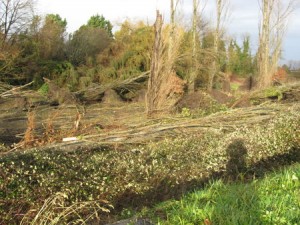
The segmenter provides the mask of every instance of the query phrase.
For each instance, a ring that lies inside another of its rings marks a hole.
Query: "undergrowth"
[[[22,152],[6,154],[0,157],[0,224],[19,224],[21,220],[26,221],[22,224],[31,224],[44,207],[48,209],[47,213],[56,224],[76,222],[78,218],[76,210],[68,211],[68,217],[64,217],[63,223],[59,218],[70,207],[88,205],[87,210],[81,210],[80,218],[101,219],[101,215],[106,215],[113,205],[116,213],[127,206],[137,207],[142,200],[144,205],[150,205],[158,201],[169,199],[195,187],[216,173],[231,173],[229,175],[249,170],[251,166],[272,156],[286,153],[299,148],[300,144],[299,132],[300,128],[299,112],[291,110],[289,114],[279,114],[277,118],[267,124],[255,127],[243,128],[231,133],[225,133],[220,130],[204,134],[183,135],[175,139],[168,139],[155,143],[150,143],[146,146],[136,146],[118,149],[100,148],[92,150],[83,149],[71,152],[65,152],[51,148],[43,151],[35,149]],[[62,207],[48,207],[47,204],[59,194],[65,196]],[[239,154],[241,147],[243,154]]]

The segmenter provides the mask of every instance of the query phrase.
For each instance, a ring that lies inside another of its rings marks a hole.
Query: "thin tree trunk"
[[[198,66],[197,65],[197,49],[196,51],[197,43],[197,25],[198,7],[199,1],[197,0],[193,0],[193,17],[192,32],[193,38],[192,43],[193,41],[192,52],[192,57],[193,65],[192,70],[190,74],[189,86],[188,88],[190,93],[195,92],[195,82],[197,71]]]
[[[274,39],[276,39],[273,41],[275,46],[274,49],[271,60],[271,73],[272,75],[275,74],[278,68],[280,56],[281,56],[282,42],[284,30],[284,26],[283,28],[282,25],[278,24],[278,28],[277,26],[274,36],[275,35]],[[278,20],[277,22],[279,22]]]
[[[174,4],[174,0],[171,0],[170,3],[171,4],[170,7],[170,27],[171,25],[170,34],[170,38],[168,52],[168,58],[170,59],[172,56],[173,52],[172,52],[174,44],[175,36],[174,37],[175,33],[175,17],[177,2]],[[176,3],[176,7],[175,5]]]
[[[262,0],[262,24],[260,30],[260,41],[258,53],[258,65],[259,85],[260,89],[271,85],[273,76],[277,69],[280,57],[283,37],[286,30],[286,23],[289,16],[293,11],[297,4],[297,0],[288,0],[283,1],[279,0]]]
[[[218,62],[219,48],[220,30],[221,19],[222,13],[222,4],[224,4],[225,3],[221,1],[223,0],[217,0],[217,20],[215,32],[214,37],[214,56],[215,54],[214,60],[212,66],[212,71],[210,74],[208,84],[208,89],[210,92],[213,88],[213,83],[215,78],[219,72],[219,66]]]
[[[272,44],[274,45],[274,48],[272,54],[272,59],[271,63],[272,67],[271,70],[272,74],[275,74],[278,68],[279,62],[281,56],[282,46],[283,39],[287,29],[287,25],[286,22],[290,15],[292,13],[296,6],[298,1],[296,0],[291,0],[286,3],[286,7],[284,7],[284,5],[281,0],[277,0],[275,3],[275,9],[274,7],[275,15],[275,21],[274,28]]]

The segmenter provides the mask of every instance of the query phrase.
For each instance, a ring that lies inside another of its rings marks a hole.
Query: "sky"
[[[163,15],[166,22],[168,21],[170,0],[37,0],[37,13],[43,15],[50,13],[59,14],[62,18],[66,18],[68,25],[67,32],[72,32],[76,30],[82,25],[86,23],[91,16],[96,14],[103,15],[106,19],[110,20],[116,30],[123,21],[127,19],[134,21],[143,20],[151,25],[154,21],[157,8]],[[244,35],[249,34],[250,36],[252,48],[257,50],[258,36],[259,10],[259,0],[230,0],[230,17],[225,25],[228,36],[232,36],[240,40]],[[286,63],[290,60],[300,60],[300,7],[292,15],[289,22],[289,26],[283,44],[283,57],[282,62]],[[192,0],[181,0],[181,4],[178,6],[179,16],[179,20],[185,24],[189,23],[192,10]],[[214,0],[208,0],[204,11],[205,17],[212,20],[214,19],[214,13],[215,9]]]

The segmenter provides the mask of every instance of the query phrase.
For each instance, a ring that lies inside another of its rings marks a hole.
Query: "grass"
[[[268,225],[272,224],[293,225],[300,224],[300,163],[297,163],[292,166],[283,169],[278,172],[274,172],[265,176],[263,179],[256,179],[250,182],[244,182],[240,181],[232,183],[225,182],[222,180],[217,180],[206,186],[203,190],[199,190],[186,195],[178,201],[174,200],[164,202],[156,206],[154,209],[144,212],[144,216],[146,215],[152,217],[153,221],[157,221],[157,224],[164,225],[178,224],[183,225],[214,224],[231,225],[236,224],[259,225],[264,224]]]

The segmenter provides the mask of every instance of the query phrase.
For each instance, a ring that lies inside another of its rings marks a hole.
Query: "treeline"
[[[72,34],[66,33],[67,21],[56,14],[49,14],[45,16],[33,16],[31,0],[16,0],[12,1],[4,0],[1,3],[0,44],[1,48],[0,59],[0,81],[18,85],[33,81],[36,88],[40,87],[43,83],[43,78],[54,80],[60,85],[69,87],[72,91],[84,88],[96,83],[104,84],[117,79],[124,79],[138,75],[150,69],[151,54],[154,40],[153,26],[140,22],[134,22],[126,21],[121,24],[119,30],[113,33],[111,22],[101,15],[92,15],[88,21]],[[180,41],[179,53],[174,66],[177,75],[188,81],[191,75],[191,70],[194,70],[196,88],[206,87],[211,71],[212,64],[218,62],[218,76],[214,76],[214,88],[218,87],[225,75],[234,74],[245,77],[257,73],[256,56],[251,55],[250,40],[249,36],[245,36],[240,46],[235,39],[230,39],[218,34],[218,53],[214,51],[216,40],[215,29],[208,23],[204,24],[202,18],[199,18],[196,30],[197,45],[193,44],[195,33],[193,29],[181,28],[182,37]],[[193,68],[195,59],[197,63],[197,69]],[[169,26],[165,26],[166,34]],[[193,54],[196,48],[197,54]]]
[[[149,70],[150,57],[149,53],[151,50],[153,40],[152,27],[144,25],[142,22],[137,24],[132,24],[128,22],[123,23],[120,30],[114,34],[112,32],[112,24],[102,16],[98,15],[92,16],[88,21],[72,34],[67,34],[66,30],[67,26],[67,21],[58,15],[49,14],[44,17],[38,16],[34,16],[24,29],[20,29],[20,32],[14,29],[15,32],[6,36],[1,32],[0,76],[0,80],[6,82],[13,84],[23,84],[34,80],[37,87],[43,83],[43,77],[57,81],[61,85],[66,85],[72,89],[81,88],[87,86],[93,82],[102,83],[111,81],[118,78],[126,78],[137,74],[141,72]]]

